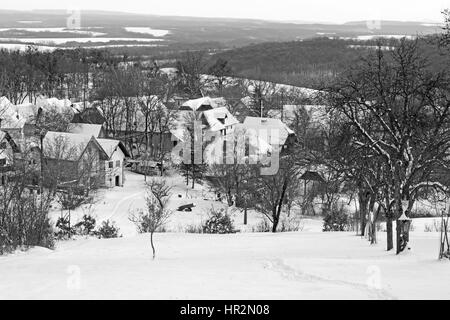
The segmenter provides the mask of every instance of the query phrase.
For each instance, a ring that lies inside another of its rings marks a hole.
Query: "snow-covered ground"
[[[224,235],[193,234],[181,232],[185,226],[200,223],[206,216],[206,210],[211,206],[226,206],[213,199],[213,195],[198,184],[192,191],[177,174],[169,178],[174,192],[169,205],[173,210],[180,205],[192,202],[197,205],[192,212],[175,212],[168,225],[169,232],[155,234],[157,257],[152,261],[149,235],[136,233],[134,226],[128,219],[128,210],[144,206],[144,180],[142,175],[127,173],[126,187],[100,191],[95,205],[74,211],[73,218],[81,217],[83,213],[93,213],[99,221],[112,218],[122,230],[123,238],[111,239],[85,238],[57,243],[56,250],[37,248],[0,257],[0,299],[26,298],[31,299],[225,299],[450,299],[450,261],[437,261],[439,238],[439,232],[424,232],[417,227],[411,234],[411,250],[397,256],[392,252],[385,252],[385,232],[378,232],[379,243],[371,246],[368,241],[351,232],[321,233],[322,220],[313,218],[303,219],[303,231],[277,234],[248,232]],[[252,211],[249,215],[249,226],[256,225],[262,217]],[[235,224],[243,231],[251,231],[242,225],[242,213],[235,213]],[[59,210],[52,211],[53,220],[59,216]]]
[[[72,38],[0,38],[0,42],[5,42],[15,44],[27,43],[31,43],[41,45],[62,45],[70,42],[83,43],[95,42],[102,43],[107,43],[115,41],[128,42],[146,42],[146,43],[163,41],[162,39],[150,38],[122,38],[100,37],[74,37]]]
[[[0,28],[0,32],[8,31],[12,31],[12,30],[20,32],[43,32],[64,33],[69,33],[86,35],[91,36],[101,36],[106,35],[106,33],[100,32],[96,32],[88,30],[70,29],[68,29],[64,27],[52,27],[44,28],[34,27],[32,28]]]
[[[157,37],[162,37],[167,35],[171,32],[169,30],[155,29],[148,27],[125,27],[125,29],[126,31],[134,33],[147,34]]]
[[[104,221],[109,220],[114,221],[120,229],[120,233],[124,236],[133,236],[137,234],[135,225],[129,220],[130,214],[137,210],[145,208],[145,183],[144,176],[130,172],[126,172],[126,179],[124,187],[118,187],[110,189],[101,189],[95,195],[92,204],[86,204],[71,212],[71,218],[72,222],[76,223],[82,218],[84,214],[89,214],[95,217],[98,224]],[[171,232],[185,232],[186,228],[194,226],[200,226],[208,217],[208,213],[211,208],[218,209],[227,207],[225,203],[217,201],[213,193],[209,190],[207,186],[196,184],[194,189],[191,188],[191,183],[187,186],[184,179],[178,173],[165,178],[170,186],[172,186],[172,195],[170,199],[168,207],[173,213],[170,218],[165,227],[166,231]],[[248,211],[248,224],[244,226],[244,219],[243,212],[232,207],[228,209],[233,218],[235,226],[238,230],[245,231],[250,231],[260,223],[262,219],[262,215],[254,211]],[[49,214],[54,223],[62,215],[68,215],[67,211],[63,212],[56,206]],[[176,210],[179,206],[191,203],[196,204],[191,212],[181,212]],[[321,231],[322,220],[314,220],[307,228],[314,227],[314,230]]]
[[[60,243],[55,251],[37,248],[25,253],[19,253],[0,258],[0,299],[24,298],[29,299],[133,299],[353,299],[450,299],[450,261],[437,261],[438,234],[412,234],[413,250],[400,256],[384,251],[384,238],[378,245],[370,246],[367,241],[349,233],[295,232],[291,233],[242,233],[227,235],[209,235],[178,233],[162,233],[156,235],[157,259],[152,261],[148,234],[107,240],[85,239]]]

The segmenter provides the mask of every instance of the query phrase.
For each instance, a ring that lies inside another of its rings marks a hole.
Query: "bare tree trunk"
[[[279,219],[276,212],[277,210],[275,207],[273,210],[273,217],[272,232],[275,233],[276,233],[278,224],[279,223]]]
[[[245,201],[244,208],[244,225],[247,225],[247,204]]]
[[[398,218],[396,221],[396,254],[399,254],[401,251],[401,240],[400,242],[401,234],[401,223],[400,225]]]
[[[367,216],[368,211],[367,210],[368,202],[369,200],[364,191],[360,191],[359,194],[358,199],[359,199],[360,219],[361,236],[364,236],[366,226],[367,222],[366,218]]]
[[[155,259],[155,255],[156,253],[153,241],[153,233],[155,232],[151,232],[150,239],[151,239],[151,243],[153,254],[153,259]]]
[[[387,230],[387,251],[389,251],[393,249],[393,228],[392,219],[390,213],[388,213],[386,224]]]

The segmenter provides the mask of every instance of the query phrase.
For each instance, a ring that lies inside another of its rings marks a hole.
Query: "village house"
[[[105,186],[111,188],[115,186],[123,186],[125,181],[125,172],[124,170],[125,166],[124,162],[126,158],[130,156],[127,150],[122,142],[117,140],[107,139],[96,139],[107,155],[108,157],[104,165]]]
[[[227,103],[225,99],[221,97],[217,98],[205,97],[201,97],[203,98],[194,99],[186,101],[179,107],[179,110],[191,111],[200,112],[207,110],[209,110],[220,107],[227,107]]]
[[[106,187],[123,186],[124,180],[124,161],[129,155],[125,147],[120,141],[108,139],[98,139],[92,135],[72,133],[53,132],[49,131],[45,136],[43,146],[43,150],[46,166],[50,173],[58,172],[61,182],[75,182],[88,188]]]
[[[224,98],[215,98],[205,97],[202,98],[186,101],[178,110],[176,121],[175,120],[176,129],[171,131],[175,139],[177,139],[183,135],[183,130],[189,125],[188,123],[195,120],[201,122],[203,133],[210,132],[217,132],[223,135],[230,133],[239,122],[229,110],[227,102]]]
[[[0,185],[5,185],[7,177],[9,172],[13,170],[13,163],[14,153],[18,151],[16,145],[7,132],[0,131]]]
[[[262,139],[267,141],[270,145],[274,146],[275,145],[279,147],[281,152],[284,150],[289,148],[294,145],[297,140],[295,132],[279,119],[268,118],[254,117],[246,117],[243,123],[245,130],[254,132]]]

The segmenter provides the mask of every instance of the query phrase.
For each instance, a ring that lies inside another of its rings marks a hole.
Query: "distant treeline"
[[[362,41],[322,38],[316,38],[310,40],[286,42],[271,42],[247,46],[219,53],[213,56],[212,60],[222,59],[227,61],[232,70],[232,75],[253,79],[272,81],[277,83],[281,83],[320,89],[328,84],[340,74],[352,66],[355,61],[362,56],[366,55],[368,50],[373,50],[380,44],[385,50],[398,46],[400,40],[390,39]],[[421,48],[437,68],[448,60],[448,51],[437,49],[436,43],[437,38],[430,36],[418,40]]]

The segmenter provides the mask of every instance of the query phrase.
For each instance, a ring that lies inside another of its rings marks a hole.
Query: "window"
[[[117,160],[116,163],[116,167],[120,167],[121,165],[121,164],[120,160]]]
[[[112,169],[114,164],[113,161],[110,161],[108,164],[109,168]]]

